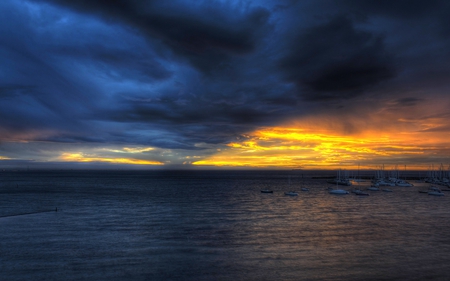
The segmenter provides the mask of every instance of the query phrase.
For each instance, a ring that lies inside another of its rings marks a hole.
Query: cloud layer
[[[258,129],[285,124],[307,124],[309,120],[316,120],[342,134],[359,134],[366,130],[448,132],[449,128],[432,115],[449,116],[448,84],[450,47],[448,14],[450,6],[446,1],[360,1],[347,0],[289,1],[138,1],[5,0],[0,3],[0,56],[2,63],[0,67],[0,156],[4,158],[43,161],[57,161],[64,155],[80,155],[92,159],[113,157],[101,149],[119,150],[125,147],[152,148],[143,154],[144,160],[176,165],[211,156],[231,143]],[[20,142],[28,142],[28,149],[24,151]],[[135,159],[137,155],[129,153],[127,157]]]

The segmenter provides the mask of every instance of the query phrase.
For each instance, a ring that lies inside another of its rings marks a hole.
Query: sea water
[[[342,196],[330,195],[326,189],[329,185],[322,179],[317,179],[298,171],[5,171],[0,174],[0,280],[262,280],[449,280],[450,242],[450,193],[446,196],[436,197],[417,192],[427,187],[424,183],[411,187],[392,187],[393,193],[378,191],[370,192],[370,196],[356,196],[352,193]],[[284,191],[298,190],[298,197],[285,196]],[[274,194],[260,193],[261,189],[272,189]],[[309,193],[300,191],[301,187],[310,187]],[[39,211],[50,212],[11,216]],[[361,183],[362,189],[371,183]]]

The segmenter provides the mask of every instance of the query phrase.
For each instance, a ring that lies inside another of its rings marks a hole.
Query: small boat
[[[332,186],[328,187],[329,193],[331,194],[338,195],[342,195],[349,194],[349,192],[345,190],[341,189],[338,188],[338,184],[336,181],[336,189],[332,189],[334,188]]]
[[[373,186],[368,187],[367,190],[374,191],[379,191],[380,190],[379,187],[375,186],[371,185]]]
[[[345,190],[339,189],[333,189],[328,192],[331,194],[340,195],[349,194],[349,192]]]
[[[387,192],[393,192],[391,189],[385,188],[383,189],[382,190],[382,191]]]
[[[289,191],[291,192],[286,192],[283,194],[290,196],[298,196],[298,193],[297,193],[293,191]]]
[[[359,190],[360,191],[355,190],[355,195],[364,196],[369,196],[370,194],[366,192],[361,191]]]
[[[389,182],[382,179],[378,179],[378,180],[373,181],[373,185],[376,186],[390,186],[392,187],[397,185],[393,182]]]
[[[261,190],[261,193],[273,193],[273,191],[271,190],[264,189],[266,190]]]
[[[293,191],[288,191],[290,192],[286,192],[283,194],[290,196],[298,196],[298,193],[297,193]],[[289,175],[289,182],[288,180],[289,186],[290,187],[291,185],[291,179]]]
[[[444,196],[444,193],[437,187],[431,186],[428,191],[428,195],[440,196]]]
[[[429,195],[440,196],[444,196],[444,194],[440,188],[434,186],[430,186],[428,190],[420,190],[417,192],[421,193],[425,193]]]
[[[302,187],[301,190],[302,191],[309,191],[309,188]]]
[[[401,187],[410,187],[414,186],[414,185],[410,183],[403,180],[397,180],[399,181],[395,182],[395,185]]]
[[[428,195],[440,196],[444,196],[444,193],[440,191],[431,191],[427,193],[429,194]]]

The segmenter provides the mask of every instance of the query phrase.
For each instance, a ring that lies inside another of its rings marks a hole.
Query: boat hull
[[[444,193],[435,191],[431,191],[433,192],[428,192],[428,195],[439,196],[444,196]]]
[[[338,195],[342,195],[349,194],[349,192],[345,190],[337,189],[335,190],[330,190],[329,193],[331,194]]]
[[[298,196],[298,193],[292,192],[285,192],[285,195],[290,196]]]

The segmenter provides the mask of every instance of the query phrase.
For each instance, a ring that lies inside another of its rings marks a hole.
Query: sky
[[[450,43],[450,2],[443,0],[363,0],[272,0],[238,1],[46,0],[2,0],[0,6],[0,168],[75,168],[192,169],[260,168],[265,169],[375,169],[381,166],[421,169],[450,164]]]

